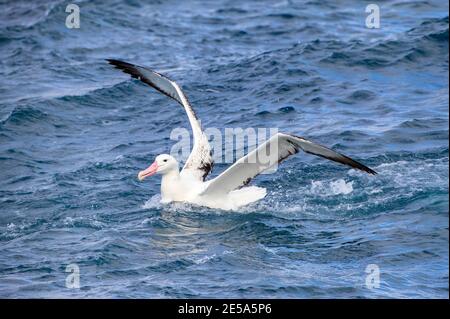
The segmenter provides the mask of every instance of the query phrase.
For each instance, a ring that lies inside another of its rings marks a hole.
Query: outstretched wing
[[[187,98],[184,94],[179,86],[173,81],[163,75],[144,67],[113,59],[107,59],[108,62],[117,68],[154,88],[160,92],[173,99],[182,105],[188,117],[193,133],[194,142],[192,150],[183,168],[182,173],[189,173],[203,181],[212,169],[213,161],[211,154],[211,149],[206,136],[202,130],[200,123]]]
[[[216,195],[225,194],[233,190],[248,184],[250,180],[263,171],[266,170],[279,163],[291,155],[295,154],[302,150],[307,153],[323,157],[330,160],[361,170],[374,175],[378,173],[360,163],[342,154],[336,152],[324,146],[317,144],[298,136],[282,133],[278,133],[262,144],[260,146],[237,161],[217,177],[210,181],[208,185],[202,193],[202,195]]]

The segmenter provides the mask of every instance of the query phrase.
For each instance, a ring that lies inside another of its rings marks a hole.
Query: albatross
[[[233,210],[257,201],[266,196],[266,189],[261,187],[247,185],[251,180],[264,171],[273,167],[292,155],[301,151],[328,159],[351,167],[373,175],[377,174],[375,171],[351,158],[302,137],[285,133],[277,133],[233,164],[223,172],[213,179],[205,180],[214,166],[211,149],[208,140],[192,107],[179,85],[167,77],[148,68],[114,59],[106,59],[110,64],[137,79],[150,86],[179,103],[185,109],[193,134],[193,146],[190,154],[180,172],[178,160],[168,154],[162,154],[157,156],[149,167],[139,172],[137,177],[140,181],[155,174],[161,175],[161,203],[178,202],[185,202],[216,209]]]

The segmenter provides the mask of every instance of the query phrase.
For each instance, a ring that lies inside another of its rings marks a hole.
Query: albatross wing
[[[301,150],[307,153],[319,156],[366,172],[375,176],[376,172],[360,163],[344,155],[334,151],[324,146],[317,144],[298,136],[282,133],[278,133],[262,144],[260,146],[237,161],[217,177],[211,180],[201,195],[206,196],[223,195],[228,193],[249,183],[251,179],[266,170],[279,163],[290,156],[297,153]]]
[[[202,130],[200,123],[187,98],[179,86],[173,81],[163,75],[144,67],[113,59],[107,59],[108,62],[117,68],[137,79],[143,82],[176,101],[182,105],[188,117],[193,133],[194,141],[192,150],[182,170],[181,174],[191,174],[196,178],[203,181],[212,169],[213,161],[211,154],[211,149],[206,136]]]

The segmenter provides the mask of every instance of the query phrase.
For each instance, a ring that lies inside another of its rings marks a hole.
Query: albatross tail
[[[236,207],[244,206],[257,201],[265,197],[267,193],[266,189],[261,187],[253,186],[250,186],[232,191],[228,194],[230,202]]]

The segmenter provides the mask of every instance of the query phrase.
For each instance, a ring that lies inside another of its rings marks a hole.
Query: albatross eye
[[[167,162],[167,159],[164,159],[163,162]]]

